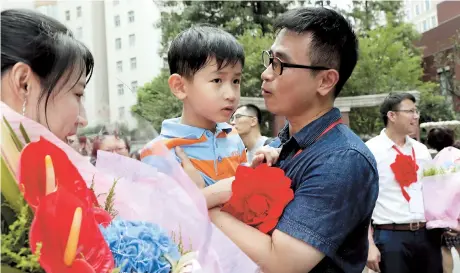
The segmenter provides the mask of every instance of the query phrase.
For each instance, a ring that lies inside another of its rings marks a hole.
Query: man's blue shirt
[[[277,165],[281,168],[292,181],[292,186],[295,196],[293,201],[286,207],[278,224],[277,229],[314,247],[327,256],[310,272],[334,272],[361,273],[367,261],[368,249],[368,229],[378,193],[378,173],[374,157],[360,138],[356,135],[344,124],[339,124],[320,137],[327,128],[341,118],[340,110],[334,108],[323,116],[309,124],[291,137],[289,135],[289,125],[284,126],[277,138],[269,146],[282,148]]]

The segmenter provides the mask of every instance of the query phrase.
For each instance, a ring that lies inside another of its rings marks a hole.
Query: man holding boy
[[[270,50],[263,52],[263,62],[266,68],[262,75],[262,92],[268,111],[286,117],[290,123],[278,134],[282,149],[276,163],[292,181],[294,199],[286,207],[275,230],[269,236],[241,222],[217,208],[226,198],[215,198],[221,193],[231,191],[230,183],[216,184],[203,190],[209,207],[211,220],[217,226],[254,261],[258,264],[264,273],[347,272],[361,272],[366,264],[368,248],[367,233],[378,192],[378,174],[374,157],[362,141],[346,126],[342,124],[340,111],[332,105],[356,65],[358,52],[357,39],[350,25],[343,16],[332,10],[324,8],[299,8],[287,12],[278,18],[275,26],[279,31],[275,41]],[[266,161],[275,161],[276,157],[271,157]],[[186,165],[186,157],[181,155]]]

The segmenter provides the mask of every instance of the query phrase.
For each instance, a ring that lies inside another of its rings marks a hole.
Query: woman
[[[97,136],[93,143],[93,147],[91,155],[91,164],[95,165],[97,158],[97,152],[100,150],[119,154],[125,156],[130,157],[130,146],[128,140],[125,138],[121,138],[114,134],[106,134],[108,135]]]
[[[443,234],[442,243],[443,269],[443,273],[453,273],[453,259],[451,251],[451,248],[455,248],[460,254],[460,225],[456,229],[447,231]],[[455,141],[454,143],[455,136],[454,131],[448,128],[438,127],[440,128],[434,128],[430,130],[427,136],[427,143],[431,148],[436,149],[438,153],[445,148],[453,146],[455,147]]]
[[[77,128],[87,126],[85,110],[82,101],[85,87],[91,76],[94,65],[94,59],[88,48],[82,43],[75,39],[69,29],[59,22],[49,17],[33,11],[12,9],[1,11],[1,101],[15,111],[43,125],[64,142],[68,136],[76,134]]]

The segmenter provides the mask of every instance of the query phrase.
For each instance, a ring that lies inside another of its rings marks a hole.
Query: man
[[[413,95],[406,93],[390,94],[384,101],[380,110],[385,127],[380,135],[368,141],[367,145],[374,155],[378,165],[380,191],[372,218],[374,227],[369,229],[369,247],[368,267],[374,271],[386,273],[408,273],[412,272],[423,273],[442,273],[440,235],[439,231],[429,231],[425,229],[424,209],[420,179],[423,171],[423,166],[432,159],[426,146],[409,137],[412,133],[416,131],[419,124],[419,113],[415,105],[416,100]]]
[[[247,150],[247,154],[248,162],[252,162],[255,151],[264,146],[268,139],[267,137],[261,135],[260,125],[262,124],[262,115],[260,109],[256,106],[252,104],[248,104],[239,106],[233,115],[231,120],[231,124],[235,127],[243,142]]]
[[[294,198],[286,207],[275,229],[267,235],[241,222],[218,208],[211,209],[209,213],[212,221],[259,266],[264,273],[347,272],[362,272],[366,262],[368,247],[367,232],[378,191],[378,175],[374,158],[366,146],[347,126],[341,123],[340,111],[333,107],[336,98],[356,65],[358,48],[357,39],[350,25],[343,16],[333,10],[322,8],[301,8],[288,11],[277,19],[275,26],[279,31],[271,49],[263,53],[263,59],[266,69],[262,74],[262,93],[268,110],[277,115],[285,116],[290,123],[278,134],[282,147],[277,164],[293,182]],[[213,207],[226,200],[217,194],[223,191],[219,183],[203,190],[209,207]]]

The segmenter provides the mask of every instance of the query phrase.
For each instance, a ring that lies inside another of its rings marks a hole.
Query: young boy
[[[196,169],[200,171],[207,187],[219,180],[234,176],[237,166],[247,161],[244,145],[238,134],[226,121],[228,121],[238,105],[240,97],[240,84],[245,57],[243,48],[232,35],[218,28],[207,26],[194,26],[180,33],[172,42],[168,52],[168,62],[171,75],[168,82],[172,93],[183,102],[182,117],[163,121],[160,135],[146,146],[141,153],[141,161],[152,164],[154,157],[151,147],[158,141],[163,141],[166,146],[174,152],[176,147],[180,146],[190,159]]]

